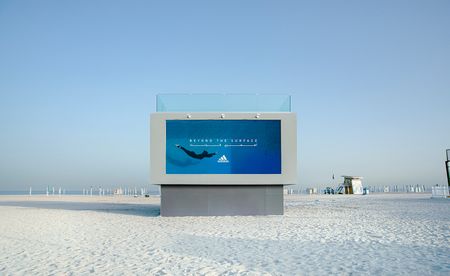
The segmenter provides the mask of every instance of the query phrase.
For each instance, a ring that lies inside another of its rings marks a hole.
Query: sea
[[[18,191],[0,191],[0,195],[29,195],[29,190],[20,190]],[[65,193],[63,194],[70,195],[81,195],[84,193],[81,191],[65,191]],[[32,194],[35,195],[45,195],[46,193],[46,191],[45,190],[41,191],[34,191],[33,189]],[[57,192],[59,191],[55,190],[55,195],[59,193]],[[53,194],[51,193],[50,193],[48,194]]]
[[[31,191],[27,190],[21,190],[17,191],[0,191],[0,195],[29,195]],[[81,190],[72,190],[70,191],[66,191],[62,192],[62,195],[83,195],[83,191]],[[32,195],[46,195],[46,190],[38,191],[40,190],[32,190]],[[146,191],[146,194],[153,195],[159,195],[159,191]],[[93,195],[98,195],[98,191],[93,190]],[[55,190],[55,195],[59,195],[58,190]],[[52,190],[51,192],[50,190],[49,195],[53,195]]]

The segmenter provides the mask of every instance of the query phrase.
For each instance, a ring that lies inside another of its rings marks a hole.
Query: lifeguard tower
[[[344,182],[340,188],[339,190],[341,190],[343,194],[356,194],[361,195],[363,194],[362,177],[356,176],[341,176],[344,178]]]

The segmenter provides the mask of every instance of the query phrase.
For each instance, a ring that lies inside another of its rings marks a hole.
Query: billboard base
[[[240,216],[263,215],[283,215],[284,208],[283,201],[283,185],[161,185],[161,216]]]

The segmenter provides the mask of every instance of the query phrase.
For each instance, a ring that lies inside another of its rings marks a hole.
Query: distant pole
[[[32,195],[32,187],[30,185],[29,191],[29,195]]]
[[[449,188],[450,186],[450,149],[448,149],[446,150],[446,154],[447,160],[445,161],[446,169],[446,175],[448,183]]]
[[[331,190],[329,191],[327,191],[327,186],[324,191],[328,192],[335,194],[337,189],[336,187],[335,180],[335,175],[333,170],[332,172],[331,183],[330,187],[332,190],[334,192],[331,192]]]

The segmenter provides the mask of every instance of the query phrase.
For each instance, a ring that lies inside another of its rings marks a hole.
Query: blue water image
[[[281,120],[166,120],[166,174],[281,174]]]

